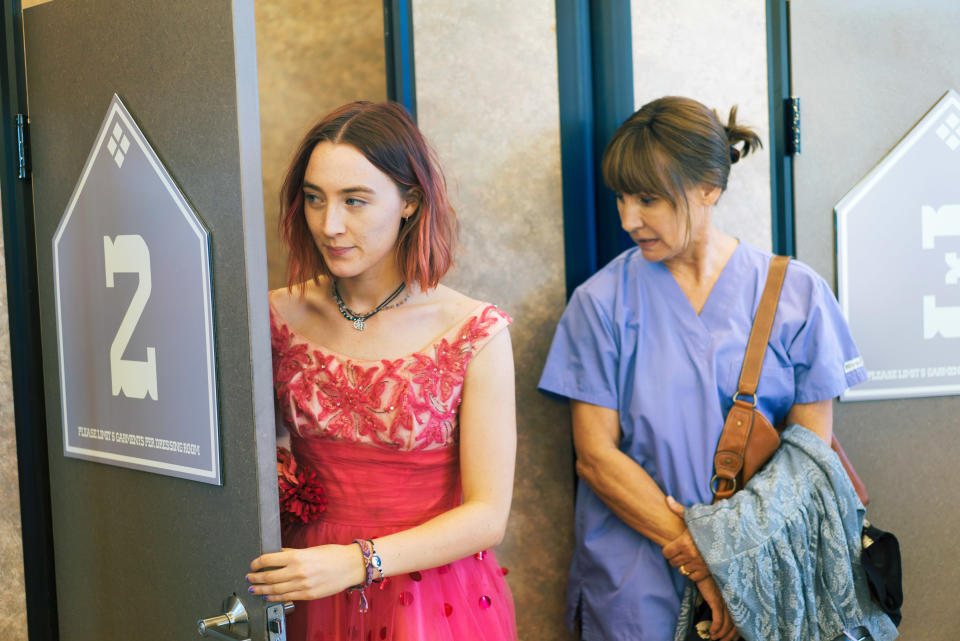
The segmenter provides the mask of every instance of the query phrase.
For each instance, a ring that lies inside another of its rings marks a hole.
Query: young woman
[[[710,503],[714,452],[735,392],[746,345],[772,256],[719,230],[712,221],[713,207],[726,187],[731,165],[760,145],[756,134],[736,122],[734,108],[726,125],[707,107],[688,98],[665,97],[646,104],[617,129],[601,160],[605,181],[617,194],[621,224],[638,246],[618,256],[575,291],[559,325],[540,383],[541,389],[570,399],[579,484],[576,506],[576,543],[568,593],[568,620],[581,623],[583,640],[672,640],[686,580],[694,581],[715,615],[708,637],[730,641],[738,634],[720,591],[686,529],[680,504]],[[832,398],[867,377],[835,298],[823,279],[807,266],[792,260],[788,268],[759,383],[757,406],[773,425],[799,423],[829,443],[832,431]]]
[[[278,420],[289,431],[291,452],[299,467],[316,474],[327,498],[326,509],[315,522],[284,527],[284,551],[260,556],[251,563],[250,591],[272,601],[298,600],[287,629],[290,640],[499,640],[516,638],[513,599],[491,549],[502,540],[511,502],[516,439],[512,353],[505,312],[438,284],[452,263],[457,227],[440,170],[420,132],[401,105],[357,102],[341,107],[321,120],[303,139],[282,188],[282,236],[289,249],[289,288],[271,293],[272,340]]]

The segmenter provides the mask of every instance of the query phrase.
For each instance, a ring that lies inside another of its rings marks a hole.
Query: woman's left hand
[[[711,610],[712,617],[710,629],[710,638],[719,641],[738,641],[740,636],[732,617],[722,596],[720,589],[712,578],[708,578],[696,583],[697,587],[704,599],[708,604]]]
[[[338,593],[351,586],[364,583],[366,579],[365,568],[359,545],[325,545],[301,549],[283,548],[281,552],[263,554],[251,563],[251,572],[245,576],[251,584],[250,593],[263,596],[270,601],[307,600],[320,598]]]
[[[700,553],[692,539],[688,529],[685,529],[683,533],[671,542],[663,546],[662,553],[672,567],[677,568],[691,580],[697,582],[709,577],[710,573]],[[684,513],[684,507],[671,496],[666,496],[666,504],[673,513],[682,518]]]

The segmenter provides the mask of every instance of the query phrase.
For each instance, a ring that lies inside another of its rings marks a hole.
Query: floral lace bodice
[[[493,305],[484,303],[432,342],[427,348],[401,358],[370,361],[345,357],[315,343],[294,331],[271,304],[271,331],[275,390],[281,416],[288,429],[301,437],[315,437],[370,444],[391,449],[418,451],[446,447],[456,442],[459,410],[464,379],[469,361],[492,337],[511,322],[511,317]]]

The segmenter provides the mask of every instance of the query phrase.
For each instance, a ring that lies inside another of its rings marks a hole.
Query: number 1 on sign
[[[148,395],[154,400],[158,400],[155,348],[146,347],[147,361],[126,360],[122,358],[150,296],[151,286],[150,253],[141,235],[119,235],[113,240],[104,235],[104,248],[106,287],[114,288],[114,274],[125,273],[136,273],[139,279],[137,288],[110,347],[110,366],[112,394],[117,397],[121,392],[129,398],[143,399]]]

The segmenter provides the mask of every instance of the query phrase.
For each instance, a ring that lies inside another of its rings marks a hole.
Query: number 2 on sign
[[[143,399],[148,395],[154,400],[158,400],[155,347],[146,347],[147,361],[126,360],[122,358],[151,294],[150,253],[141,235],[119,235],[113,240],[104,235],[104,248],[106,287],[114,288],[114,274],[125,273],[136,273],[139,278],[138,286],[110,347],[110,364],[112,395],[117,397],[121,392],[129,398]]]

